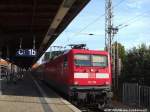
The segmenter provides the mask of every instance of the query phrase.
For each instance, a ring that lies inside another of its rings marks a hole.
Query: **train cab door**
[[[68,72],[69,68],[68,65],[68,61],[67,56],[64,57],[63,70],[63,79],[64,83],[67,83]]]

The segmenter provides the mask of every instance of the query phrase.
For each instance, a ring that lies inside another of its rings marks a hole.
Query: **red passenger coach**
[[[112,81],[111,76],[111,66],[109,54],[105,51],[101,51],[82,49],[71,49],[71,50],[63,52],[62,54],[54,57],[41,66],[44,72],[43,79],[52,86],[56,88],[71,98],[72,101],[83,102],[87,104],[90,103],[96,104],[100,106],[104,106],[109,101],[107,100],[111,98],[111,85]]]

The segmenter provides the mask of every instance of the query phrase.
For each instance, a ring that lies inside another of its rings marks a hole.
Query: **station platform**
[[[29,72],[24,74],[24,78],[22,80],[18,80],[15,82],[9,82],[4,79],[1,79],[0,82],[0,112],[81,112],[81,111],[64,99],[54,92],[54,91],[47,87],[42,83],[38,82],[33,78]]]

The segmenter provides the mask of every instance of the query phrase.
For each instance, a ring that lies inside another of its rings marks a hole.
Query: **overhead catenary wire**
[[[129,26],[130,25],[134,23],[138,20],[139,20],[139,18],[144,16],[147,15],[148,12],[150,12],[150,10],[144,12],[139,14],[134,17],[133,17],[130,19],[129,19],[123,23],[118,25],[117,27],[120,29],[122,29]],[[82,34],[80,33],[89,27],[93,25],[97,22],[104,16],[106,15],[104,14],[101,15],[88,24],[78,32],[74,33],[77,34]],[[122,0],[115,5],[114,6],[113,8],[115,8],[119,6],[119,5],[125,1],[126,0]]]
[[[84,27],[78,32],[74,33],[76,34],[79,34],[90,26],[94,24],[98,21],[103,17],[106,15],[104,14],[102,14],[102,15],[98,17],[92,21]]]
[[[101,15],[96,18],[84,27],[79,31],[78,32],[74,32],[74,35],[84,34],[82,33],[80,33],[89,27],[93,25],[97,22],[100,21],[101,18],[105,16],[105,13]],[[120,0],[120,2],[119,2],[111,8],[115,8],[114,9],[121,5],[124,1],[127,1],[125,0]],[[119,26],[120,28],[121,29],[128,26],[129,25],[124,24]],[[88,33],[86,34],[89,35],[91,34],[94,35],[96,34]],[[69,39],[69,38],[69,36],[67,40],[71,41]]]
[[[122,29],[138,21],[141,17],[146,16],[147,16],[147,13],[150,12],[150,10],[149,10],[147,11],[146,11],[137,15],[136,16],[129,19],[121,24],[120,23],[117,27],[120,29]],[[149,15],[148,14],[148,16],[149,16]]]
[[[74,33],[76,34],[79,34],[90,26],[91,26],[97,22],[103,17],[105,16],[105,13],[103,13],[103,14],[99,16],[88,24],[84,27],[78,32]],[[113,5],[115,6],[111,8],[117,8],[120,4],[124,2],[126,0],[122,0],[115,5]],[[109,8],[108,7],[108,9],[109,9]]]
[[[105,13],[101,15],[96,18],[88,24],[81,29],[80,31],[76,32],[75,31],[73,35],[77,35],[81,34],[84,35],[88,35],[93,36],[93,35],[95,36],[98,35],[96,36],[101,35],[103,34],[96,34],[96,35],[92,33],[80,33],[83,31],[88,28],[88,27],[93,25],[97,22],[103,17],[105,17]],[[120,0],[120,2],[119,2],[115,5],[113,5],[115,6],[111,8],[116,8],[117,7],[126,0]],[[67,37],[67,42],[71,41],[70,40],[68,36]],[[109,8],[108,7],[108,9],[109,9]]]
[[[122,29],[126,27],[127,27],[133,23],[134,23],[138,20],[139,20],[140,17],[146,16],[149,11],[150,13],[150,10],[149,10],[147,11],[146,11],[137,15],[136,16],[131,18],[132,19],[129,19],[123,23],[118,25],[117,27],[120,29]],[[88,24],[82,29],[78,32],[75,34],[79,34],[90,26],[91,26],[101,19],[105,14],[102,14],[102,15],[98,17]],[[126,0],[121,0],[121,1],[117,3],[119,4],[117,4],[112,8],[115,8],[119,6],[119,5],[125,1]]]
[[[120,0],[121,1],[116,4],[116,6],[115,4],[113,8],[116,8],[125,1],[127,0]]]

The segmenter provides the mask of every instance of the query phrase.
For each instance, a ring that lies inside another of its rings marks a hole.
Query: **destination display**
[[[20,49],[16,52],[16,56],[25,57],[36,57],[37,52],[36,49]]]

